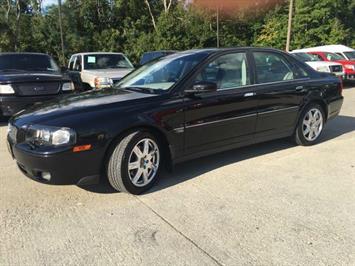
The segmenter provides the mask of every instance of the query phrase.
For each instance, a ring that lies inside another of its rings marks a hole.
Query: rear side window
[[[325,52],[324,55],[325,53],[326,58],[330,61],[342,60],[343,58],[343,57],[336,54],[332,53]]]
[[[323,56],[321,56],[318,54],[310,54],[318,58],[319,60],[324,61],[322,57]]]
[[[286,60],[283,56],[275,53],[267,52],[255,52],[253,53],[256,66],[257,83],[265,83],[292,80],[295,78],[294,72],[292,71],[292,67]]]
[[[203,81],[216,83],[218,90],[222,90],[231,89],[242,87],[250,84],[250,79],[249,74],[246,53],[234,53],[225,55],[219,57],[206,65],[197,76],[194,83],[198,83]]]

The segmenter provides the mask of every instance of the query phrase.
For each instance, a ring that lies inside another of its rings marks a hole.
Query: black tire
[[[313,145],[319,142],[319,140],[323,131],[326,120],[325,117],[325,113],[323,109],[320,105],[315,103],[311,103],[304,109],[300,117],[296,130],[295,129],[294,139],[297,144],[303,146],[308,146]],[[305,137],[303,131],[304,127],[303,122],[308,112],[313,109],[315,109],[319,110],[319,111],[322,116],[322,126],[321,130],[319,134],[314,140],[310,140]]]
[[[107,167],[107,174],[108,180],[111,186],[116,190],[121,192],[125,192],[137,195],[140,194],[149,189],[156,183],[159,177],[159,173],[161,168],[161,147],[155,136],[148,132],[142,131],[137,131],[127,135],[119,141],[113,149],[111,155],[108,160]],[[143,139],[148,139],[146,138],[153,140],[158,146],[159,151],[160,155],[159,157],[160,163],[155,175],[151,181],[147,185],[141,186],[136,186],[131,180],[129,176],[128,171],[129,158],[131,154],[134,147]]]

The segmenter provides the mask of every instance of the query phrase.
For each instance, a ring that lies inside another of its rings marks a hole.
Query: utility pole
[[[62,22],[62,1],[60,0],[58,0],[58,4],[59,20],[60,33],[61,41],[62,58],[64,65],[65,64],[65,60],[64,43],[63,31]]]
[[[217,10],[216,19],[217,29],[216,33],[217,41],[217,47],[218,49],[220,45],[219,34],[219,7],[217,4]]]
[[[286,47],[286,51],[289,52],[291,37],[292,25],[293,9],[293,1],[295,0],[290,0],[289,10],[288,23],[287,38]]]

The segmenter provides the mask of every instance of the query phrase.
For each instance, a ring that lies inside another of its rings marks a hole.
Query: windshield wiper
[[[123,89],[134,91],[142,92],[152,94],[154,93],[154,90],[149,88],[141,87],[123,87]]]
[[[134,91],[146,93],[153,94],[161,94],[165,92],[165,90],[163,89],[155,89],[143,87],[118,87],[118,88]]]
[[[27,71],[29,71],[33,70],[37,71],[41,71],[54,72],[58,72],[56,70],[52,69],[45,68],[35,67],[36,68],[32,68]]]

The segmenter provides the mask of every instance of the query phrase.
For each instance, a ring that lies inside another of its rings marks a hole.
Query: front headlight
[[[62,91],[72,91],[74,90],[74,86],[73,82],[66,82],[62,84]]]
[[[330,72],[330,68],[327,66],[318,66],[320,67],[316,67],[316,70],[320,72]]]
[[[75,144],[76,140],[76,135],[75,131],[69,128],[52,127],[48,126],[32,125],[27,128],[26,133],[26,142],[39,146],[55,146],[70,145]]]
[[[14,94],[15,92],[13,88],[10,84],[6,84],[4,85],[0,85],[0,94]]]
[[[94,81],[96,89],[97,88],[109,87],[112,86],[113,82],[111,78],[103,77],[96,77]]]
[[[351,70],[355,70],[355,65],[345,65],[345,68]]]
[[[17,142],[16,141],[17,135],[17,128],[10,123],[8,123],[8,128],[7,130],[8,136],[13,143]]]

